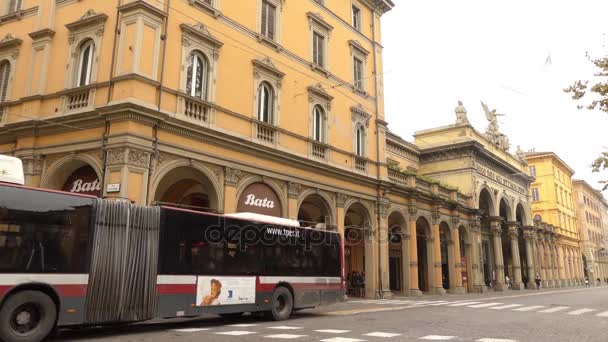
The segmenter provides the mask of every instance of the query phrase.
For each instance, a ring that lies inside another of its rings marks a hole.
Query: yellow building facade
[[[595,189],[583,180],[574,180],[573,184],[575,204],[577,209],[578,224],[578,228],[581,239],[581,245],[584,270],[585,277],[588,277],[590,283],[593,284],[599,279],[603,283],[608,276],[608,260],[605,249],[605,220],[604,218],[606,205],[606,201],[601,192]]]
[[[475,178],[441,178],[435,162],[450,143],[445,139],[436,146],[416,146],[388,131],[383,102],[381,17],[394,6],[392,0],[247,0],[239,1],[217,0],[21,0],[0,9],[0,152],[23,159],[27,185],[87,194],[145,204],[169,204],[197,210],[225,213],[251,212],[300,220],[303,224],[336,229],[345,237],[345,272],[365,272],[365,297],[389,297],[394,293],[409,295],[487,290],[486,279],[494,279],[493,289],[504,290],[503,270],[511,274],[534,273],[536,248],[527,242],[534,233],[526,197],[529,185],[525,165],[489,142],[470,127],[467,150],[489,164],[473,167]],[[489,172],[490,167],[508,175],[517,174],[513,181]],[[460,134],[462,127],[448,129],[449,134]]]
[[[525,154],[531,176],[536,179],[531,185],[532,209],[535,222],[546,227],[554,234],[557,242],[557,250],[559,261],[559,281],[562,286],[578,282],[583,276],[583,268],[580,244],[581,241],[577,222],[576,205],[572,180],[575,171],[553,152],[529,152]]]
[[[169,204],[197,210],[228,213],[245,211],[296,219],[306,224],[337,229],[345,237],[346,272],[365,272],[365,296],[371,298],[401,294],[464,292],[460,268],[460,243],[443,250],[440,241],[460,241],[458,227],[475,215],[467,196],[434,183],[404,174],[390,178],[386,160],[387,125],[384,116],[380,19],[394,5],[391,0],[298,1],[276,0],[150,0],[146,1],[24,0],[0,9],[0,153],[17,156],[24,161],[27,185],[94,195],[145,204]],[[417,265],[418,254],[409,237],[417,225],[427,238],[423,269]],[[450,281],[444,281],[448,270]]]

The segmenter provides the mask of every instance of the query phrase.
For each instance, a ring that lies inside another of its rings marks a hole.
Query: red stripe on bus
[[[305,291],[314,290],[341,290],[341,284],[325,284],[303,283],[289,283],[295,290],[307,290]],[[272,292],[276,286],[276,284],[268,283],[258,283],[256,287],[256,291],[261,292]]]
[[[86,296],[87,290],[87,286],[85,285],[53,285],[53,286],[61,297],[82,297]]]
[[[13,286],[0,286],[0,298],[4,296],[5,294],[9,292],[12,287]]]
[[[196,294],[196,284],[157,284],[157,292],[159,295],[182,294]]]

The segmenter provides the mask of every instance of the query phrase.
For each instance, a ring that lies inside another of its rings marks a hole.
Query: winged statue
[[[486,130],[486,137],[493,143],[503,150],[508,150],[510,146],[508,139],[505,135],[499,132],[498,121],[497,116],[504,116],[504,114],[497,114],[496,109],[490,110],[488,106],[481,100],[481,104],[484,111],[489,124]]]

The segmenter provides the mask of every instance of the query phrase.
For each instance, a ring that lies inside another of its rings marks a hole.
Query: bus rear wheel
[[[289,319],[293,311],[293,297],[290,290],[284,287],[277,287],[273,293],[271,303],[271,310],[267,314],[268,318],[272,319],[276,321],[284,320]]]
[[[47,295],[38,291],[23,291],[10,296],[5,302],[0,310],[0,340],[5,341],[15,341],[20,342],[41,341],[49,335],[55,326],[57,315],[57,311],[53,300]]]

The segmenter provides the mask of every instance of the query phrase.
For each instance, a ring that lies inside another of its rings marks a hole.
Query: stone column
[[[555,278],[553,274],[553,260],[551,250],[550,233],[546,233],[544,237],[544,252],[546,271],[547,280],[546,287],[550,288],[554,287],[554,280]]]
[[[528,272],[528,280],[527,287],[531,289],[535,288],[534,280],[535,276],[535,260],[534,256],[535,252],[533,246],[535,237],[534,236],[534,232],[533,227],[524,227],[524,236],[526,249],[526,253]]]
[[[298,220],[298,201],[302,188],[300,184],[293,182],[288,182],[288,218],[294,220]]]
[[[364,243],[364,250],[365,260],[364,264],[365,280],[365,297],[369,299],[373,299],[380,296],[380,290],[378,287],[378,270],[379,264],[377,240],[378,229],[373,227],[373,225],[364,231],[365,240]]]
[[[537,234],[537,242],[539,259],[540,271],[541,281],[542,287],[548,287],[547,274],[547,263],[545,250],[544,246],[542,242],[543,240],[543,236],[538,236]]]
[[[462,260],[460,244],[460,236],[458,226],[456,221],[454,221],[452,229],[453,255],[454,260],[450,260],[450,262],[453,266],[454,274],[453,278],[454,282],[450,284],[450,293],[460,294],[464,294],[465,290],[462,283]]]
[[[228,167],[226,167],[224,171],[224,213],[235,213],[237,209],[237,187],[240,180],[243,176],[241,170],[236,169]]]
[[[508,225],[510,241],[512,258],[513,270],[513,284],[512,289],[517,290],[524,290],[524,285],[522,281],[521,263],[520,259],[519,246],[519,224],[516,222],[508,222],[507,225]]]
[[[410,238],[409,242],[410,268],[410,288],[409,292],[411,296],[421,296],[422,294],[419,288],[418,269],[418,263],[417,240],[417,229],[416,225],[417,219],[417,208],[413,206],[408,208],[409,215]]]
[[[432,222],[433,220],[432,229],[433,235],[431,239],[433,246],[434,277],[433,278],[434,293],[442,295],[446,293],[445,288],[444,290],[442,282],[441,253],[440,238],[439,213],[433,213]]]
[[[401,244],[401,248],[402,262],[401,266],[402,278],[402,289],[401,294],[404,296],[408,296],[410,291],[411,282],[410,265],[410,256],[409,252],[411,235],[403,229]]]
[[[487,287],[485,283],[482,275],[481,248],[481,224],[479,220],[475,220],[471,225],[470,231],[471,231],[471,260],[470,260],[472,272],[468,277],[472,277],[473,291],[479,293],[483,293],[487,291]]]
[[[504,263],[503,257],[502,242],[502,224],[501,219],[492,218],[490,224],[491,230],[493,234],[493,242],[495,261],[496,272],[495,274],[496,276],[494,288],[497,291],[503,291],[507,289],[505,282]]]
[[[567,277],[566,272],[567,271],[565,266],[563,248],[561,244],[557,244],[556,247],[558,260],[559,262],[559,276],[560,286],[562,287],[566,287],[567,285],[567,280],[566,282]]]
[[[557,251],[555,236],[555,234],[552,234],[551,239],[551,252],[553,263],[553,271],[554,287],[558,288],[561,287],[560,275],[559,273],[560,269],[559,264],[559,259]]]
[[[390,206],[390,201],[385,198],[381,198],[378,206],[380,217],[380,224],[378,238],[378,243],[380,247],[380,257],[381,281],[380,298],[392,298],[392,293],[390,289],[390,280],[389,257],[389,243],[388,220],[388,210]]]

